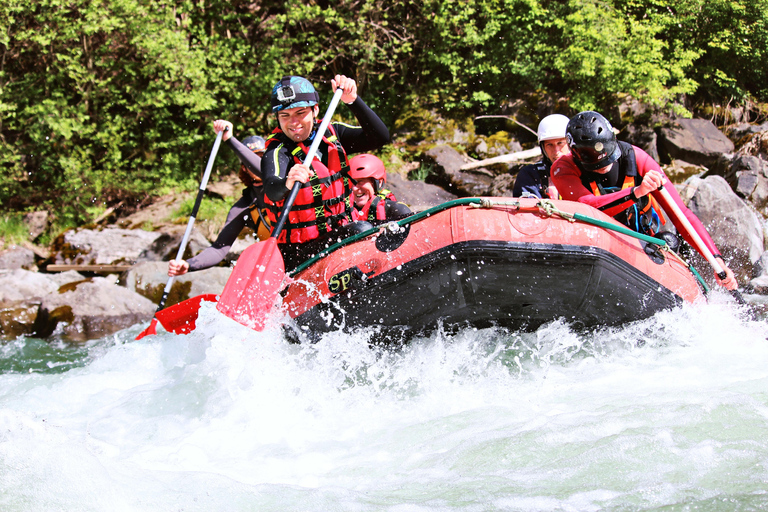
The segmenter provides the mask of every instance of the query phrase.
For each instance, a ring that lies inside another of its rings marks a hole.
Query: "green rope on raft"
[[[631,237],[639,239],[666,249],[667,241],[636,232],[628,228],[612,222],[593,218],[583,214],[566,212],[558,209],[551,200],[542,199],[536,205],[545,213],[550,216],[554,214],[562,217],[570,221],[578,221],[597,226],[607,230],[615,231]],[[438,205],[395,222],[399,228],[417,222],[437,213],[457,206],[468,205],[481,208],[490,208],[496,206],[508,206],[519,207],[519,201],[496,201],[484,198],[461,198]],[[340,248],[377,233],[384,229],[389,229],[392,223],[388,223],[349,237],[334,244],[298,266],[288,274],[293,276],[307,268],[316,262]],[[703,287],[705,293],[709,292],[709,288],[696,270],[689,264],[681,259]]]

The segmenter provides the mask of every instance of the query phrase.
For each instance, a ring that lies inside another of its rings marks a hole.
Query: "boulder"
[[[625,141],[642,149],[652,157],[657,163],[660,159],[657,144],[657,134],[652,128],[642,125],[638,126],[629,124],[625,128],[626,134],[623,138]]]
[[[215,267],[207,269],[189,273],[175,278],[166,303],[166,307],[199,295],[213,293],[221,293],[232,270],[228,267]],[[143,262],[134,266],[121,277],[121,282],[126,288],[147,298],[155,304],[159,303],[168,280],[168,262]]]
[[[142,252],[148,249],[162,234],[157,232],[152,232],[136,229],[107,228],[102,230],[85,229],[71,230],[58,237],[54,244],[52,255],[53,262],[57,264],[105,264],[134,263]]]
[[[38,299],[31,301],[16,301],[0,302],[0,336],[9,339],[14,339],[19,336],[26,335],[30,335],[34,333],[34,326],[38,313],[40,302]]]
[[[751,292],[764,295],[768,295],[768,251],[765,251],[755,264],[752,279],[751,279],[747,288]]]
[[[16,245],[12,245],[4,250],[0,251],[0,269],[14,269],[37,270],[35,259],[35,253],[30,249]]]
[[[470,158],[447,145],[439,145],[429,150],[426,154],[434,162],[436,169],[435,184],[441,186],[450,192],[460,196],[487,196],[495,175],[489,171],[482,168],[462,172],[461,167],[466,164],[472,162]]]
[[[422,211],[429,208],[457,198],[457,196],[449,192],[438,186],[426,183],[422,181],[413,181],[405,179],[397,173],[389,173],[386,187],[393,192],[398,201],[402,202],[409,206],[415,212]]]
[[[186,225],[172,225],[163,227],[157,232],[158,236],[147,246],[141,252],[136,259],[136,263],[151,261],[169,261],[177,256],[178,251],[186,229]],[[210,243],[206,237],[196,229],[193,227],[183,258],[189,259],[208,247]]]
[[[734,143],[726,136],[710,121],[703,119],[678,119],[669,126],[661,129],[659,144],[660,156],[667,161],[678,159],[695,164],[709,167],[715,163],[719,154],[733,152],[735,148]]]
[[[726,260],[742,282],[752,274],[752,266],[760,257],[764,250],[764,235],[761,223],[754,211],[734,193],[722,176],[710,176],[704,179],[693,177],[688,181],[690,198],[688,206],[702,222]]]
[[[47,275],[20,269],[13,270],[0,270],[0,302],[21,301],[30,301],[38,299],[59,289],[59,285]]]
[[[49,213],[46,211],[37,211],[24,214],[22,221],[27,227],[29,234],[29,240],[34,240],[42,234],[47,229],[49,222]]]
[[[156,305],[145,297],[123,287],[114,285],[108,278],[95,277],[68,284],[42,298],[34,329],[37,336],[46,337],[56,332],[62,334],[70,340],[77,341],[85,341],[102,337],[141,322],[149,321],[154,315]]]

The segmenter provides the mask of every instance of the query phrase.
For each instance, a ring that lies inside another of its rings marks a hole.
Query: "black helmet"
[[[263,152],[265,149],[265,145],[266,141],[263,137],[256,135],[252,135],[243,139],[242,143],[254,152]]]
[[[578,114],[570,119],[566,128],[566,139],[575,161],[583,170],[592,171],[608,166],[618,160],[621,155],[621,150],[610,122],[599,113],[592,111],[586,111]]]

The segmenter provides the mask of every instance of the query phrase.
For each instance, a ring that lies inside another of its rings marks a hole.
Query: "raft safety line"
[[[288,273],[292,277],[304,270],[316,262],[340,248],[377,233],[388,231],[394,233],[405,226],[422,220],[436,213],[461,205],[469,205],[475,208],[491,208],[499,206],[511,207],[520,209],[520,201],[498,201],[487,198],[461,198],[441,204],[405,218],[399,221],[391,221],[344,239],[323,250]],[[709,293],[709,288],[700,275],[692,266],[676,253],[670,249],[666,241],[636,232],[625,227],[578,213],[565,212],[556,207],[550,199],[540,199],[534,207],[548,216],[557,215],[571,222],[579,221],[624,234],[658,246],[662,250],[680,260],[696,278],[703,288],[705,293]]]

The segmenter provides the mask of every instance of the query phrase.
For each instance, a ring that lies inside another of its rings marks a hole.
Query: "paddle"
[[[277,244],[277,240],[283,229],[301,187],[302,183],[296,182],[286,200],[280,216],[270,236],[267,240],[249,246],[240,256],[224,288],[216,308],[226,316],[244,325],[259,331],[263,330],[267,319],[275,303],[278,294],[282,287],[285,276],[284,261]],[[335,93],[303,163],[306,167],[311,165],[324,134],[343,93],[340,87]]]
[[[223,134],[226,129],[217,134],[203,177],[198,192],[181,244],[177,253],[176,260],[182,259],[192,231],[200,205],[202,201],[212,169],[214,161],[220,145]],[[136,337],[136,341],[148,335],[152,335],[156,334],[157,318],[157,313],[164,309],[165,303],[171,290],[174,279],[174,276],[170,276],[164,289],[164,291],[150,325]],[[174,320],[171,315],[165,315],[172,323]]]
[[[717,275],[721,279],[725,279],[727,275],[723,268],[703,241],[664,186],[663,185],[658,189],[666,201],[670,206],[672,212],[683,226],[696,245],[698,250],[707,260]],[[746,302],[738,290],[729,290],[738,304],[746,304]]]

